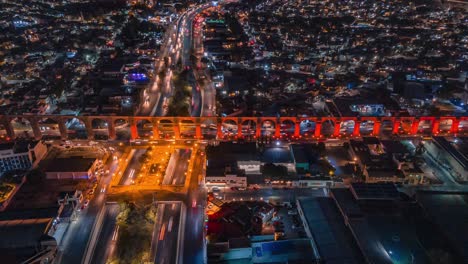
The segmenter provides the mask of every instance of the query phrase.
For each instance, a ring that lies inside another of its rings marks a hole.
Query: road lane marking
[[[117,239],[119,229],[119,225],[118,224],[114,230],[113,236],[112,237],[112,241],[116,241]]]
[[[168,232],[171,232],[173,224],[173,216],[171,216],[169,220],[168,227]]]

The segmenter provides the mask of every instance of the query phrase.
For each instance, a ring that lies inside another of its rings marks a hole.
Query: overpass
[[[468,116],[442,116],[438,117],[430,116],[389,117],[385,116],[379,117],[364,116],[360,117],[161,117],[139,116],[84,116],[62,115],[0,115],[0,134],[3,138],[12,139],[20,137],[28,137],[38,139],[43,139],[53,135],[57,138],[64,139],[74,139],[78,138],[92,140],[97,139],[116,140],[131,139],[160,139],[164,138],[179,139],[189,138],[196,139],[227,139],[268,136],[275,138],[306,139],[318,139],[348,137],[394,135],[419,135],[423,136],[436,135],[468,135]],[[96,135],[105,136],[100,138]]]

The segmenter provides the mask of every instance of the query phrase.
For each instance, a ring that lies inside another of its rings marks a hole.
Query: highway
[[[116,202],[112,204],[108,204],[106,205],[101,227],[92,258],[91,263],[96,264],[105,264],[111,257],[114,252],[116,244],[118,234],[118,230],[116,228],[116,218],[119,213],[119,206]]]
[[[137,176],[140,169],[140,165],[141,165],[139,161],[140,157],[147,151],[144,149],[132,149],[129,158],[130,160],[120,180],[119,185],[128,185],[132,184],[132,181],[136,179]]]
[[[187,171],[189,162],[191,155],[191,149],[176,149],[172,155],[165,175],[162,184],[165,185],[184,185]]]
[[[83,256],[86,250],[87,244],[97,215],[104,205],[106,198],[106,193],[99,190],[107,187],[111,180],[111,175],[115,172],[118,167],[118,160],[114,160],[110,159],[108,165],[110,172],[102,177],[93,198],[90,202],[88,207],[80,212],[77,219],[69,224],[68,228],[65,232],[63,239],[59,247],[59,251],[57,255],[57,263],[68,264],[81,264]]]
[[[213,83],[207,70],[202,68],[201,59],[203,55],[203,31],[201,25],[196,25],[192,27],[193,31],[193,48],[195,52],[195,56],[197,57],[197,67],[200,66],[200,71],[194,71],[194,77],[198,80],[204,77],[203,85],[197,89],[197,93],[196,95],[200,97],[195,99],[194,101],[199,103],[199,115],[204,116],[216,116],[215,106],[216,90],[213,85]]]
[[[188,189],[187,200],[186,220],[184,236],[183,257],[183,263],[189,264],[196,263],[205,263],[205,257],[204,252],[206,252],[206,245],[204,239],[205,236],[204,231],[204,216],[205,214],[204,209],[206,205],[206,190],[203,184],[202,178],[197,176],[203,175],[203,163],[206,161],[200,156],[196,156],[194,162],[194,168]]]
[[[158,203],[157,215],[158,219],[156,220],[152,242],[152,252],[149,256],[154,256],[154,263],[159,264],[170,264],[177,263],[178,259],[178,245],[180,233],[179,232],[179,226],[182,215],[181,213],[184,208],[182,208],[182,203],[178,202],[167,202],[163,203]]]
[[[192,91],[192,99],[193,103],[192,116],[215,116],[215,99],[216,91],[211,80],[209,75],[206,70],[201,68],[201,58],[203,54],[203,46],[201,26],[194,28],[193,21],[196,15],[204,9],[209,7],[209,5],[205,5],[197,9],[189,17],[189,23],[187,23],[189,33],[186,37],[191,39],[187,42],[191,44],[184,46],[183,59],[185,56],[187,61],[189,57],[192,46],[197,60],[196,64],[200,69],[193,69],[192,73],[192,78],[194,79],[194,83]],[[203,79],[201,87],[199,84],[201,79]]]
[[[187,235],[187,239],[181,239],[180,252],[181,256],[180,263],[204,263],[204,221],[203,223],[205,197],[204,188],[198,185],[198,176],[193,176],[190,181],[189,192],[186,199],[187,209],[179,203],[173,210],[171,205],[163,209],[162,220],[159,226],[158,240],[154,257],[155,263],[162,264],[176,263],[178,249],[177,244],[179,240],[179,223],[181,214],[188,214],[189,223],[183,226],[183,230]],[[99,193],[100,188],[107,187],[111,177],[109,177],[98,186],[95,197],[90,203],[88,208],[83,211],[76,221],[71,223],[59,248],[58,263],[71,264],[81,264],[93,227],[96,223],[96,217],[105,203],[105,193]],[[171,26],[167,32],[168,36],[155,63],[155,75],[164,69],[164,57],[170,57],[169,65],[177,63],[180,54],[184,66],[189,64],[189,58],[192,45],[192,20],[198,12],[209,6],[204,4],[195,10],[188,11],[181,15],[177,21],[176,28]],[[112,239],[115,229],[115,217],[118,213],[118,208],[114,206],[108,206],[105,210],[97,242],[92,250],[90,263],[105,263],[114,250]],[[165,116],[165,105],[172,92],[172,71],[169,67],[162,82],[156,76],[148,91],[150,102],[142,105],[138,115]],[[165,178],[164,184],[175,185],[184,185],[191,153],[190,149],[179,154],[179,159],[172,174]],[[138,160],[146,150],[136,148],[130,155],[128,165],[119,181],[119,185],[130,185],[132,181],[138,174],[140,164]],[[191,115],[202,116],[202,105],[203,91],[197,90],[195,85],[193,91],[193,97],[194,107]],[[166,229],[163,234],[160,233],[162,228]],[[203,167],[199,160],[199,167]],[[177,43],[182,39],[180,46]],[[159,236],[163,237],[159,242]],[[110,175],[115,171],[111,171]]]
[[[177,56],[174,52],[177,46],[179,33],[185,17],[186,13],[183,13],[174,25],[169,26],[165,34],[165,39],[154,65],[155,78],[150,86],[151,87],[148,92],[149,98],[149,103],[143,104],[138,114],[140,115],[159,116],[165,116],[165,105],[168,97],[170,97],[172,90],[172,70],[169,66],[176,63]],[[165,71],[165,75],[163,80],[159,80],[159,72]],[[169,58],[169,65],[165,66],[164,60],[165,56]]]

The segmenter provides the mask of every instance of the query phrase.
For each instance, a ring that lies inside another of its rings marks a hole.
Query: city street
[[[92,255],[92,259],[91,263],[96,264],[105,264],[107,260],[111,257],[114,252],[118,233],[116,227],[116,218],[119,213],[119,205],[116,203],[106,205],[101,227],[98,238],[95,245],[94,251]]]
[[[129,158],[130,160],[120,180],[119,185],[128,185],[132,184],[132,182],[137,176],[140,169],[140,165],[141,165],[139,160],[140,158],[146,151],[145,149],[133,149],[130,151]]]
[[[160,116],[165,116],[165,105],[167,100],[171,94],[172,90],[171,84],[172,80],[172,68],[171,70],[168,64],[169,69],[167,69],[163,59],[167,57],[172,59],[171,63],[176,63],[175,57],[171,56],[175,54],[174,49],[177,45],[180,29],[186,13],[183,13],[178,19],[174,26],[175,27],[169,26],[165,35],[165,41],[162,46],[154,65],[155,67],[154,71],[156,76],[153,80],[153,82],[150,86],[148,96],[149,100],[148,103],[142,105],[139,115]],[[163,80],[160,80],[158,74],[162,71],[166,71]]]
[[[189,149],[176,149],[172,155],[162,183],[164,185],[184,185],[189,162],[191,155],[192,151]]]
[[[204,252],[206,252],[204,228],[205,224],[204,219],[205,214],[204,209],[206,205],[206,190],[204,186],[203,179],[198,175],[203,175],[203,168],[204,158],[197,156],[194,162],[194,169],[190,179],[190,183],[187,196],[187,208],[184,240],[183,253],[183,263],[189,264],[196,263],[204,263],[205,257]]]
[[[84,253],[86,250],[87,244],[97,215],[103,206],[106,200],[106,189],[111,180],[113,174],[118,166],[118,160],[112,160],[108,163],[109,169],[109,173],[104,175],[101,179],[99,184],[96,189],[96,193],[89,203],[89,206],[80,212],[76,220],[71,222],[65,233],[62,241],[59,247],[58,259],[57,263],[70,264],[81,264]],[[100,191],[104,189],[104,193]]]
[[[158,203],[157,216],[152,243],[152,254],[149,256],[154,256],[154,263],[161,264],[167,264],[178,263],[178,246],[180,237],[179,230],[180,230],[179,225],[182,215],[183,207],[181,202],[165,202],[163,203]]]
[[[1,1],[0,97],[0,250],[3,263],[46,264],[130,264],[291,263],[463,263],[468,257],[466,230],[468,211],[468,0],[404,1],[300,1],[151,1],[147,0],[61,1],[9,1]]]

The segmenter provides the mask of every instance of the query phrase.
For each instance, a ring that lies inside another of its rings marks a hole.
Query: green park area
[[[2,202],[8,199],[8,198],[12,193],[16,186],[14,184],[10,183],[0,183],[0,202]]]
[[[138,264],[150,262],[151,242],[156,215],[156,208],[151,205],[143,205],[130,202],[123,202],[119,204],[120,206],[120,212],[117,218],[117,224],[119,228],[116,249],[113,259],[111,259],[106,263],[111,264]]]
[[[174,87],[174,91],[173,95],[170,99],[170,102],[168,106],[168,111],[167,116],[190,116],[191,91],[191,87],[187,81],[187,71],[183,71],[179,73],[174,73],[173,80]]]
[[[18,185],[20,185],[23,180],[23,173],[19,171],[10,171],[12,172],[5,173],[0,180],[0,203],[3,202],[9,198],[13,193],[15,189]]]

